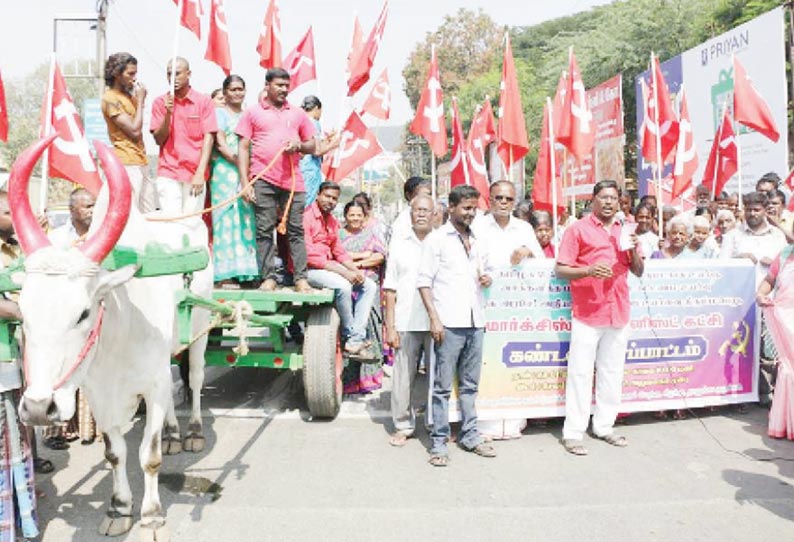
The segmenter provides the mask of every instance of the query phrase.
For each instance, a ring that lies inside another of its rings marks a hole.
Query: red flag
[[[339,147],[333,156],[333,160],[326,160],[323,165],[323,172],[327,179],[333,181],[342,180],[369,160],[383,151],[375,135],[366,126],[358,114],[354,110],[349,117],[341,134]]]
[[[448,149],[442,90],[439,78],[437,61],[435,51],[435,46],[431,46],[431,57],[425,86],[416,109],[416,115],[409,127],[410,132],[425,138],[434,154],[438,157],[445,155]]]
[[[768,105],[755,88],[738,58],[734,55],[733,59],[734,77],[734,85],[733,108],[735,120],[740,123],[759,132],[774,142],[778,141],[780,136],[770,109]]]
[[[556,141],[565,146],[573,156],[580,160],[592,152],[595,141],[595,124],[587,101],[585,89],[572,47],[569,50],[569,61],[568,76],[564,87],[565,91],[561,95],[562,107],[559,122],[555,120],[558,130],[554,135]]]
[[[176,5],[180,8],[180,1],[181,1],[181,6],[180,21],[183,26],[195,34],[197,39],[201,40],[201,28],[200,19],[203,14],[203,9],[199,0],[173,0]]]
[[[692,178],[698,166],[698,159],[686,97],[682,88],[680,92],[681,96],[679,122],[679,138],[677,143],[674,163],[673,174],[672,198],[675,199],[685,192],[692,184]]]
[[[348,96],[352,96],[357,91],[370,79],[370,72],[380,45],[385,27],[388,11],[388,0],[386,0],[379,16],[360,52],[352,61],[348,83]]]
[[[565,210],[564,199],[561,189],[560,183],[556,182],[555,175],[555,167],[553,166],[554,146],[553,136],[549,129],[556,123],[556,119],[552,119],[552,123],[549,122],[549,116],[553,109],[548,102],[544,107],[542,130],[540,148],[532,188],[532,200],[536,209],[553,212],[554,202],[554,194],[551,190],[556,190],[556,203],[559,211]]]
[[[679,139],[679,126],[673,109],[668,87],[664,79],[658,59],[652,53],[651,81],[648,87],[648,97],[645,108],[645,118],[643,123],[642,150],[643,157],[649,162],[656,163],[661,160],[664,164],[672,159],[671,155]],[[657,161],[657,136],[661,138],[661,159]]]
[[[729,110],[726,108],[719,128],[715,136],[704,172],[703,184],[715,195],[721,194],[729,179],[738,171],[738,154],[733,127],[729,115]]]
[[[209,33],[206,52],[205,59],[215,63],[220,67],[227,76],[230,74],[232,65],[230,51],[227,26],[225,12],[222,0],[212,0],[210,12]]]
[[[506,33],[502,75],[500,87],[499,114],[499,122],[497,130],[497,152],[507,168],[525,156],[529,149],[528,137],[521,102],[521,98],[516,75],[509,34]]]
[[[50,131],[59,134],[49,149],[49,175],[69,180],[81,185],[94,195],[98,194],[101,184],[97,168],[89,149],[89,145],[84,135],[82,124],[57,63],[54,63],[52,78],[53,85],[50,105],[46,93],[42,115],[42,136],[49,135],[43,131],[45,126],[50,125]]]
[[[451,175],[450,187],[470,184],[468,177],[467,162],[467,158],[465,149],[463,132],[457,102],[457,98],[453,96],[452,103],[452,153],[450,165]]]
[[[485,98],[484,106],[478,107],[471,124],[467,142],[467,157],[469,173],[469,182],[479,190],[486,207],[488,203],[487,196],[489,192],[489,185],[487,171],[485,164],[485,153],[488,145],[495,140],[495,133],[493,113],[489,97]]]
[[[9,126],[4,86],[1,74],[0,75],[0,140],[7,143],[8,139],[8,132]]]
[[[256,50],[260,57],[260,66],[266,69],[282,66],[281,31],[279,10],[275,3],[275,0],[270,0],[261,28]]]
[[[390,116],[390,101],[391,95],[389,82],[387,73],[387,69],[384,69],[372,88],[368,97],[362,107],[362,113],[367,113],[381,120],[388,120]]]
[[[363,48],[363,30],[361,26],[360,21],[356,14],[354,17],[354,25],[353,34],[351,42],[351,48],[348,54],[347,61],[347,77],[349,77],[353,70],[354,63],[358,58]]]
[[[290,88],[294,89],[309,81],[317,79],[312,26],[310,26],[307,32],[292,52],[284,58],[284,67],[290,75]]]

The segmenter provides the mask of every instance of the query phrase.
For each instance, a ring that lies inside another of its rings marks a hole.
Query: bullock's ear
[[[111,272],[104,273],[100,278],[93,294],[93,297],[101,299],[109,292],[113,289],[125,283],[133,277],[138,270],[138,266],[132,265],[128,265]]]

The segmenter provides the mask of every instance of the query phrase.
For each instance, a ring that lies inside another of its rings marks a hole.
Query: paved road
[[[385,423],[388,392],[345,404],[341,416],[333,422],[311,422],[302,411],[300,379],[287,372],[248,369],[216,370],[205,392],[207,451],[165,458],[159,486],[174,541],[204,542],[295,541],[581,541],[713,541],[794,540],[794,444],[765,438],[766,410],[754,407],[744,416],[730,409],[704,414],[703,420],[658,421],[649,415],[634,415],[621,430],[632,442],[627,449],[617,449],[600,442],[589,442],[591,456],[580,458],[564,453],[559,443],[561,423],[530,427],[520,440],[497,443],[499,458],[486,460],[454,449],[450,467],[438,470],[427,465],[426,438],[411,440],[403,450],[388,447]],[[45,542],[82,542],[109,541],[95,532],[111,492],[111,475],[103,459],[101,444],[86,447],[74,444],[69,452],[47,452],[58,468],[55,474],[41,477],[40,488],[47,493],[40,506]],[[143,482],[133,453],[128,465],[138,510]],[[127,437],[133,451],[139,443],[142,421],[134,422]],[[137,526],[127,536],[112,540],[138,540]]]

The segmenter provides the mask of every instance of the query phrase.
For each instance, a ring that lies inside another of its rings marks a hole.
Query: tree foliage
[[[568,50],[573,44],[586,88],[590,88],[619,73],[624,74],[623,94],[627,143],[626,162],[629,176],[633,176],[636,162],[636,100],[634,84],[635,77],[647,68],[651,50],[663,61],[782,4],[782,0],[620,0],[591,10],[528,27],[514,27],[510,29],[515,63],[522,95],[522,103],[532,148],[526,164],[530,172],[534,166],[545,98],[554,94],[561,71],[567,68]],[[453,62],[454,70],[445,65],[445,55],[462,56],[460,52],[446,53],[441,41],[437,41],[442,83],[447,99],[456,92],[465,128],[470,120],[474,107],[488,95],[494,105],[498,102],[502,57],[501,35],[491,20],[496,45],[489,55],[484,54],[478,58],[482,63],[472,62],[462,73],[459,69],[461,64]],[[427,62],[421,54],[428,50],[431,40],[439,40],[451,28],[465,30],[468,26],[455,23],[455,18],[448,17],[439,29],[416,47],[404,72],[406,79],[406,91],[415,107],[423,83]],[[480,38],[482,34],[465,35],[455,34],[455,43],[468,43]],[[408,78],[409,73],[415,75],[419,61],[417,55],[425,60],[418,77]],[[471,19],[472,14],[461,11],[457,16]],[[477,17],[488,19],[480,12]]]

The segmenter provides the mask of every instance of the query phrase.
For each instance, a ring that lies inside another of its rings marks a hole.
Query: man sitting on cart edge
[[[370,312],[377,295],[377,285],[357,268],[339,240],[339,225],[332,213],[337,204],[340,193],[340,186],[334,182],[326,181],[320,185],[316,200],[303,213],[303,223],[308,269],[307,273],[309,285],[320,288],[332,288],[335,292],[335,305],[340,317],[345,350],[349,354],[361,354],[366,347],[366,330]]]

